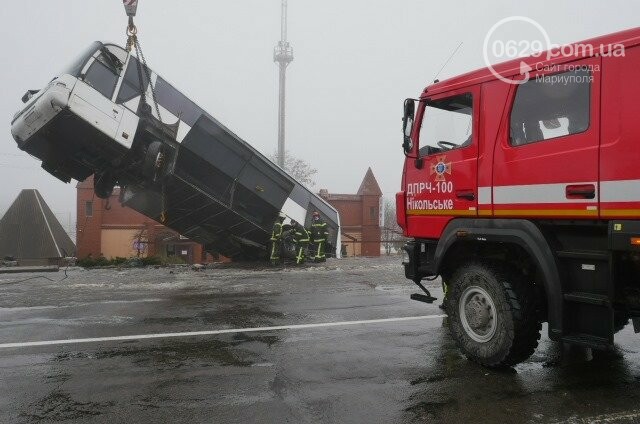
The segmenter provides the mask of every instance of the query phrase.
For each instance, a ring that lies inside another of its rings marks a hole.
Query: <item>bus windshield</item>
[[[74,59],[75,60],[62,70],[59,75],[68,74],[73,76],[78,77],[83,68],[87,61],[102,45],[102,43],[96,41],[91,44],[88,48],[83,51],[83,53]]]

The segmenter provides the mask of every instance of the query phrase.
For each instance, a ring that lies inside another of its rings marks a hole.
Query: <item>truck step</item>
[[[559,258],[579,259],[590,260],[607,261],[609,258],[609,254],[605,251],[590,251],[586,250],[584,251],[556,251],[556,256]]]
[[[564,299],[567,301],[577,303],[583,303],[601,306],[610,306],[610,301],[608,296],[604,295],[582,292],[571,292],[564,294]]]
[[[588,347],[603,350],[609,349],[611,347],[611,343],[605,338],[595,336],[587,334],[570,334],[562,337],[562,341],[566,343]]]
[[[430,304],[436,302],[437,298],[430,296],[422,294],[415,293],[410,295],[410,299]]]

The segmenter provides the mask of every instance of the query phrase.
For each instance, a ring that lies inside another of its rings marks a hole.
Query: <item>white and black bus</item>
[[[95,42],[41,90],[29,90],[22,99],[26,106],[13,117],[11,132],[19,148],[42,160],[42,168],[64,182],[82,181],[93,174],[96,196],[108,198],[116,185],[121,187],[121,202],[214,251],[230,257],[257,258],[265,254],[273,224],[279,213],[308,225],[314,210],[319,211],[329,226],[331,253],[340,256],[340,221],[337,210],[306,188],[233,133],[160,76],[139,62],[136,57],[118,45]]]

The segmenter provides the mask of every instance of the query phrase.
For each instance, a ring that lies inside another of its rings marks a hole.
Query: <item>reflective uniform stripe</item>
[[[304,248],[302,247],[300,247],[299,252],[297,258],[297,263],[300,263],[302,260],[304,256],[303,253]]]
[[[279,260],[280,258],[278,252],[276,251],[277,243],[272,243],[272,251],[270,259],[273,260]]]
[[[274,224],[274,227],[272,233],[271,240],[274,241],[275,241],[282,237],[283,227],[281,223],[278,222]]]
[[[325,242],[328,235],[327,226],[327,222],[318,222],[312,224],[311,229],[311,236],[314,243],[317,243],[317,251],[315,255],[315,259],[324,259],[323,248],[323,243]]]
[[[281,247],[280,245],[282,238],[283,230],[283,226],[281,222],[275,222],[274,225],[271,238],[272,246],[271,253],[270,257],[271,261],[280,261],[280,251]]]

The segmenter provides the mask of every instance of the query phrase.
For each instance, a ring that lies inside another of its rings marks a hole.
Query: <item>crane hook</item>
[[[136,15],[138,3],[138,0],[123,0],[123,4],[128,18],[128,25],[126,29],[127,41],[126,45],[126,49],[129,53],[135,42],[135,38],[137,34],[137,29],[134,23],[133,19]]]
[[[123,4],[126,12],[129,17],[132,18],[137,15],[136,14],[138,4],[138,0],[123,0]]]

